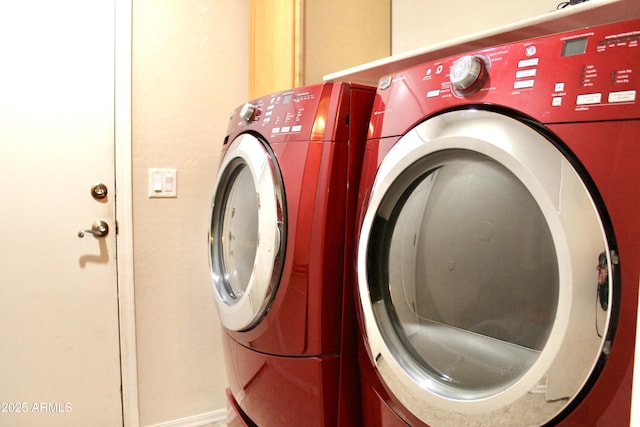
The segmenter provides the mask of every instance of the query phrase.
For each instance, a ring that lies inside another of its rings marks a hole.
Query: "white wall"
[[[143,426],[165,423],[201,414],[214,415],[225,408],[226,379],[220,341],[220,328],[209,279],[207,235],[210,203],[222,142],[230,111],[247,98],[248,5],[246,1],[206,0],[133,0],[132,103],[132,138],[135,287],[140,421]],[[147,169],[152,167],[169,167],[178,169],[178,197],[174,199],[148,199],[147,194]]]
[[[471,0],[451,0],[447,1],[433,0],[392,0],[392,54],[396,54],[474,33],[546,13],[555,10],[561,0],[487,0],[483,1]]]

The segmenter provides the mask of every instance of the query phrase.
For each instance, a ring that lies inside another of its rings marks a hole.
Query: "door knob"
[[[97,238],[104,237],[108,234],[109,230],[109,226],[105,221],[101,220],[97,220],[92,224],[91,229],[86,230],[82,230],[78,232],[78,237],[83,238],[85,235],[85,233],[89,233],[93,235],[93,236]]]

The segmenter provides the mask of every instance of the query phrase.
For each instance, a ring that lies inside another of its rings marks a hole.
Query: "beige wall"
[[[210,201],[222,142],[230,110],[247,99],[247,58],[248,10],[246,1],[208,0],[133,0],[132,106],[132,138],[135,284],[140,420],[143,427],[225,409],[224,389],[226,382],[220,345],[220,329],[209,278],[207,251],[207,234]],[[151,167],[178,168],[178,197],[174,199],[148,199],[147,194],[147,170]]]
[[[555,9],[562,0],[521,0],[515,1],[493,0],[480,1],[474,0],[451,0],[447,1],[433,0],[392,0],[392,54],[397,54],[459,37],[546,13]]]
[[[302,47],[301,82],[306,85],[322,82],[323,75],[389,56],[391,52],[390,45],[391,29],[390,25],[391,13],[391,0],[306,0],[303,7],[302,28],[304,36],[301,41]]]

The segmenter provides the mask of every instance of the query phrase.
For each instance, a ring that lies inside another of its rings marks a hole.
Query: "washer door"
[[[399,140],[380,165],[366,209],[358,245],[358,284],[369,353],[384,383],[408,410],[431,427],[470,425],[541,425],[561,414],[596,374],[596,364],[608,349],[612,280],[608,272],[612,257],[597,208],[579,174],[549,140],[525,124],[501,114],[485,111],[468,110],[447,113],[423,122]]]
[[[274,157],[266,145],[252,135],[244,134],[234,140],[227,151],[220,168],[213,200],[209,238],[211,271],[221,319],[223,326],[234,331],[248,330],[255,326],[266,313],[272,300],[279,281],[283,263],[285,242],[285,215],[282,179]]]

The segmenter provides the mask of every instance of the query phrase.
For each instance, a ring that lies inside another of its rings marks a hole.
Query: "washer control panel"
[[[309,140],[313,133],[316,116],[322,113],[321,106],[323,98],[331,94],[332,84],[319,84],[268,95],[254,100],[242,105],[234,110],[231,115],[228,130],[228,134],[235,134],[245,131],[252,130],[259,133],[273,141],[282,140]]]
[[[473,104],[477,105],[486,104],[505,107],[532,117],[543,123],[594,121],[640,118],[640,19],[605,25],[485,49],[422,64],[380,79],[373,111],[371,137],[401,134],[424,118],[448,109]]]

